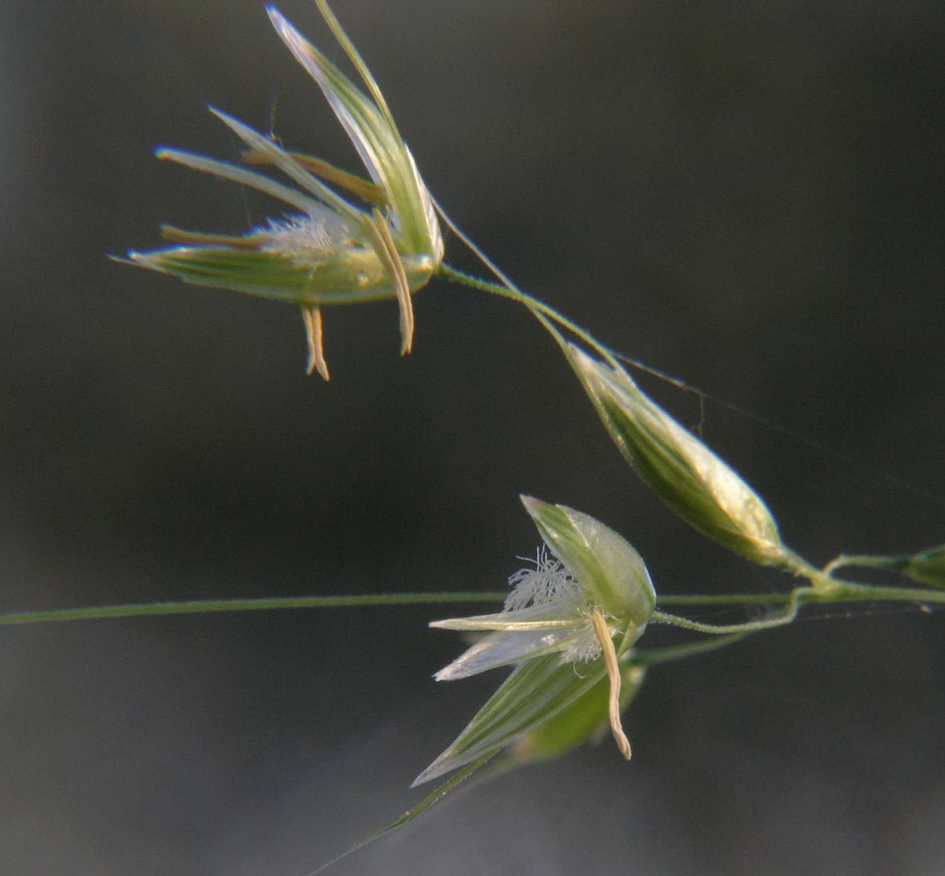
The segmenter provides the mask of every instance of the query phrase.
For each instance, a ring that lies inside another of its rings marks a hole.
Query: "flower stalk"
[[[910,554],[903,554],[890,556],[876,555],[851,555],[841,554],[824,567],[824,573],[830,575],[839,568],[849,567],[872,568],[901,574],[919,583],[934,587],[945,587],[945,544]]]

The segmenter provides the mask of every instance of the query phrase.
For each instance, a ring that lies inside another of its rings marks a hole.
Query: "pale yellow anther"
[[[323,322],[320,308],[316,305],[302,304],[301,309],[307,337],[309,357],[307,367],[307,372],[310,376],[316,370],[326,382],[330,380],[330,374],[324,354],[323,337]]]
[[[389,203],[382,187],[357,175],[340,169],[326,161],[304,153],[289,151],[288,155],[307,170],[324,179],[350,192],[366,202],[380,206],[385,206]],[[260,150],[251,149],[244,152],[241,157],[242,163],[255,166],[271,166],[274,162],[272,156]]]
[[[631,747],[628,739],[623,730],[620,715],[620,694],[622,681],[620,668],[611,633],[603,614],[599,609],[595,609],[591,615],[594,631],[601,647],[603,657],[610,682],[609,699],[609,719],[612,734],[620,752],[628,761],[631,757]]]
[[[372,227],[376,233],[375,250],[391,273],[394,281],[394,288],[400,311],[401,356],[411,353],[415,327],[415,323],[409,284],[403,264],[387,221],[382,212],[375,208],[372,214]]]

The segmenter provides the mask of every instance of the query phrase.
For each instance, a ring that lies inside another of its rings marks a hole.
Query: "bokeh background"
[[[317,90],[275,37],[257,0],[6,0],[0,7],[0,253],[3,269],[0,362],[0,602],[4,610],[221,596],[498,588],[537,542],[517,493],[568,503],[603,519],[639,546],[661,592],[771,590],[789,583],[734,559],[676,522],[626,469],[549,340],[514,306],[437,282],[418,297],[416,353],[400,361],[395,308],[389,303],[326,313],[331,385],[303,377],[304,335],[295,309],[196,288],[109,262],[105,254],[157,245],[159,222],[242,232],[273,211],[263,198],[152,159],[156,144],[236,157],[235,139],[205,111],[208,102],[353,170],[357,159]],[[782,2],[337,0],[337,11],[379,79],[432,191],[513,276],[617,347],[814,442],[806,443],[715,403],[647,381],[647,387],[726,456],[769,499],[789,543],[820,563],[842,550],[903,551],[945,541],[945,391],[944,6],[939,2]],[[443,609],[367,609],[81,623],[0,631],[0,856],[7,874],[264,874],[301,876],[416,802],[409,781],[451,740],[499,680],[499,673],[440,687],[429,677],[462,647],[453,635],[425,628]],[[636,758],[624,766],[610,744],[482,786],[336,868],[341,873],[940,874],[945,868],[945,655],[943,613],[890,609],[833,611],[709,657],[653,671],[627,722]],[[339,59],[309,0],[282,0],[282,11]],[[474,267],[452,241],[449,259]]]

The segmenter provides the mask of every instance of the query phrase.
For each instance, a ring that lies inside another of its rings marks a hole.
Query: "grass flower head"
[[[367,95],[310,43],[273,7],[268,7],[269,18],[289,50],[320,87],[368,170],[370,180],[342,171],[319,159],[288,151],[235,118],[216,110],[211,111],[239,137],[247,148],[242,164],[274,167],[296,185],[289,186],[242,166],[175,149],[159,149],[157,157],[256,189],[292,208],[291,212],[239,236],[202,233],[164,226],[163,235],[177,245],[149,252],[130,252],[128,258],[136,265],[172,275],[192,284],[225,288],[265,298],[294,303],[301,306],[309,344],[309,374],[316,369],[327,381],[329,373],[324,354],[321,306],[396,298],[400,312],[401,353],[408,354],[413,344],[414,322],[411,294],[425,286],[443,258],[444,246],[432,201],[375,80],[326,3],[316,0],[319,10],[365,84]],[[356,201],[341,196],[335,188],[347,191]]]
[[[500,613],[432,622],[435,628],[489,633],[436,675],[437,681],[456,680],[509,664],[517,667],[459,736],[415,781],[417,785],[496,751],[536,730],[607,679],[609,724],[620,751],[629,759],[631,750],[620,723],[622,671],[617,659],[640,638],[655,608],[656,595],[641,556],[622,537],[592,517],[569,508],[523,496],[523,501],[545,542],[533,563],[509,578],[512,588]]]

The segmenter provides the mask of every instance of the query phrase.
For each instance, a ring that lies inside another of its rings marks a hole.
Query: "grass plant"
[[[625,369],[622,357],[573,320],[517,286],[452,222],[428,191],[374,77],[325,1],[315,3],[360,80],[359,87],[271,6],[268,13],[278,35],[321,90],[358,151],[370,178],[350,173],[304,153],[289,150],[220,110],[212,111],[246,146],[240,165],[177,149],[161,148],[157,157],[261,191],[293,211],[240,235],[162,228],[170,247],[128,254],[126,262],[198,285],[216,287],[292,304],[301,310],[309,349],[308,370],[328,379],[322,309],[390,298],[398,306],[402,353],[408,355],[418,337],[411,298],[434,277],[527,309],[571,368],[596,415],[629,467],[696,536],[710,539],[750,563],[785,572],[785,587],[778,593],[733,592],[668,596],[656,593],[644,559],[620,533],[583,512],[554,502],[522,497],[543,543],[536,560],[510,579],[511,589],[477,592],[403,593],[189,601],[73,608],[0,614],[0,626],[186,614],[405,605],[491,604],[495,611],[433,622],[432,627],[485,634],[436,676],[446,682],[500,667],[512,667],[509,675],[440,756],[420,771],[415,785],[453,775],[413,808],[368,841],[412,822],[477,773],[487,775],[554,758],[610,733],[624,759],[632,752],[620,720],[655,666],[681,659],[693,659],[794,622],[808,606],[870,603],[945,604],[945,548],[939,546],[893,556],[841,553],[822,568],[783,543],[778,523],[765,500],[715,451],[646,395]],[[445,225],[457,246],[472,250],[492,278],[462,272],[446,261]],[[649,624],[670,624],[693,634],[691,641],[671,647],[647,648],[645,634]],[[746,609],[744,620],[723,624],[704,623],[684,612],[721,605]],[[851,573],[864,568],[889,574],[885,584],[857,580]],[[284,181],[261,171],[280,171]]]

